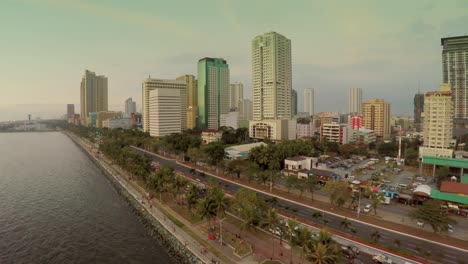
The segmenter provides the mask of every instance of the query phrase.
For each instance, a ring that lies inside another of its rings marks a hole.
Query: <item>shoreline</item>
[[[112,173],[112,169],[106,168],[102,161],[93,154],[84,146],[79,142],[75,135],[70,135],[69,132],[62,131],[75,145],[79,147],[98,168],[107,179],[114,189],[124,201],[128,204],[144,226],[148,233],[153,239],[157,240],[171,258],[171,263],[208,263],[207,261],[203,261],[196,251],[185,245],[187,243],[177,237],[167,222],[171,221],[163,215],[163,219],[148,211],[148,209],[140,203],[136,197],[131,192],[128,186]],[[154,206],[152,210],[157,210]],[[173,222],[171,226],[175,226]]]

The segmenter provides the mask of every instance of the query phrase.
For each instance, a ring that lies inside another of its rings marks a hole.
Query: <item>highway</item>
[[[436,242],[398,232],[351,219],[350,219],[358,237],[371,241],[371,233],[376,229],[380,235],[378,245],[394,245],[395,240],[400,240],[400,247],[410,252],[415,255],[425,252],[425,256],[430,255],[430,259],[438,263],[457,264],[468,259],[468,251]],[[323,226],[325,221],[327,227],[352,236],[351,232],[340,227],[340,223],[343,218],[341,216],[314,208],[278,197],[277,198],[279,207],[291,215],[308,221],[317,225]],[[147,155],[161,164],[169,165],[178,171],[187,175],[191,175],[189,167],[179,164],[174,160],[166,159],[151,153],[132,147],[134,149],[140,153]],[[232,182],[228,180],[218,178],[222,188],[231,193],[234,193],[242,187],[237,183]],[[215,176],[205,173],[204,177],[197,173],[193,176],[202,182],[208,182],[210,178]],[[265,192],[257,191],[263,199],[267,199],[273,197]],[[321,212],[323,217],[315,217],[311,216],[316,212]]]

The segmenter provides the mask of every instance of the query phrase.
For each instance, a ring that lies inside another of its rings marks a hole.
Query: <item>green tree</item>
[[[372,234],[370,235],[373,242],[373,243],[377,244],[380,239],[381,236],[378,230],[374,230],[370,233]]]
[[[323,230],[321,230],[317,238],[312,241],[312,242],[308,244],[308,249],[307,259],[315,264],[324,264],[339,263],[341,260],[341,252],[339,247],[337,243],[332,239],[331,234]]]
[[[249,189],[241,188],[235,193],[232,204],[232,208],[236,214],[242,218],[244,222],[243,221],[242,229],[248,229],[259,224],[262,218],[265,207],[263,200],[259,199],[257,193]]]
[[[318,181],[317,177],[315,175],[313,176],[309,176],[306,181],[306,188],[311,194],[311,199],[314,200],[314,194]]]
[[[262,226],[268,230],[273,230],[273,232],[276,232],[279,221],[278,215],[275,208],[271,208],[267,210],[266,216],[261,223]],[[274,255],[274,236],[272,236],[272,256],[271,256],[273,259]]]
[[[296,185],[298,181],[298,177],[295,175],[289,175],[288,177],[287,175],[286,182],[286,187],[288,191],[288,193],[289,193],[291,189],[295,188]]]
[[[212,165],[217,166],[220,161],[223,160],[225,154],[224,149],[224,145],[220,142],[212,142],[208,144],[203,146],[203,150],[208,157],[208,162]]]
[[[191,214],[192,214],[198,203],[200,190],[199,189],[196,184],[191,184],[185,196],[188,209]]]
[[[328,193],[331,196],[329,197],[331,205],[336,205],[339,207],[345,204],[347,200],[351,197],[350,191],[348,188],[348,183],[344,182],[328,180],[324,188],[324,191]]]
[[[292,259],[293,249],[292,251],[293,244],[293,240],[296,235],[297,237],[298,224],[295,220],[291,219],[288,219],[287,224],[287,231],[289,238],[289,243],[291,248],[290,253],[290,263],[292,263]]]
[[[452,225],[456,223],[455,219],[450,218],[448,213],[445,209],[441,208],[442,203],[437,200],[428,200],[423,205],[418,207],[414,210],[409,213],[409,216],[413,219],[419,220],[421,222],[429,224],[435,233],[444,232],[448,231],[449,226],[447,225]]]
[[[371,206],[374,211],[374,214],[377,215],[377,207],[381,204],[383,199],[384,199],[384,193],[380,192],[372,192],[371,197]]]
[[[448,167],[444,166],[440,167],[436,170],[435,178],[437,186],[440,187],[441,183],[446,179],[450,172]]]
[[[301,262],[307,250],[308,243],[310,243],[312,233],[311,232],[307,227],[304,227],[300,229],[297,236],[296,243],[301,249],[301,255],[300,253]]]
[[[347,230],[350,229],[351,225],[352,225],[351,221],[347,218],[346,217],[342,219],[340,223],[340,225],[343,229]]]

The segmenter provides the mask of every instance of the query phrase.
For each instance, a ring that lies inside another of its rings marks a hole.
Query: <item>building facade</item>
[[[130,117],[132,113],[133,114],[137,112],[136,106],[136,102],[133,101],[132,98],[128,98],[125,102],[125,113],[124,113],[126,117]]]
[[[204,58],[199,60],[198,65],[198,98],[198,109],[197,128],[202,129],[218,129],[220,126],[220,115],[229,113],[230,103],[229,93],[230,91],[230,81],[229,66],[225,60],[220,58]]]
[[[374,131],[369,129],[364,128],[360,128],[360,129],[353,131],[353,134],[351,142],[357,144],[368,144],[376,141],[376,136]]]
[[[390,118],[391,120],[390,113],[390,104],[384,101],[384,99],[370,99],[370,100],[362,104],[362,108],[363,126],[368,129],[374,130],[377,137],[385,138],[389,138],[391,133]]]
[[[356,130],[358,130],[363,127],[363,120],[362,116],[357,115],[357,113],[355,113],[353,114],[348,116],[348,124],[349,124],[351,129]]]
[[[291,91],[291,112],[292,116],[296,116],[298,113],[298,98],[297,91],[293,89]]]
[[[133,120],[130,118],[113,118],[105,120],[102,123],[103,128],[114,129],[120,128],[124,129],[128,129],[132,128],[133,124]]]
[[[315,130],[312,120],[308,123],[297,123],[296,128],[297,138],[305,138],[314,136]]]
[[[142,110],[143,128],[144,132],[148,132],[154,135],[158,134],[160,132],[151,133],[151,127],[150,120],[155,120],[153,115],[153,119],[151,119],[150,114],[150,92],[159,89],[174,89],[179,91],[180,101],[178,104],[180,108],[179,111],[182,113],[186,113],[187,109],[186,101],[186,89],[187,85],[185,80],[161,79],[155,79],[149,78],[144,80],[142,84]],[[180,123],[181,130],[185,130],[187,123],[187,115],[183,114],[177,119]]]
[[[182,109],[186,109],[181,106],[184,99],[185,101],[185,96],[181,96],[181,92],[186,89],[181,89],[165,87],[166,88],[159,88],[149,91],[149,130],[150,136],[156,137],[160,137],[172,134],[173,133],[180,133],[182,130],[182,124],[181,120],[184,115]],[[185,82],[182,82],[185,86]]]
[[[186,108],[187,106],[186,113],[186,129],[192,129],[196,128],[197,122],[198,111],[197,96],[198,96],[197,91],[197,81],[194,75],[184,75],[177,78],[176,79],[176,80],[181,81],[185,81],[186,83]]]
[[[304,88],[304,112],[308,113],[310,117],[311,116],[314,115],[314,90],[310,88],[306,88],[305,90]]]
[[[95,127],[99,128],[103,128],[103,122],[106,120],[116,118],[122,118],[122,112],[110,111],[101,111],[96,113],[96,118]]]
[[[441,38],[441,45],[443,46],[442,55],[443,82],[451,85],[454,125],[454,134],[458,136],[463,134],[468,133],[468,36],[460,36],[456,37]]]
[[[81,112],[82,124],[87,126],[89,113],[93,112],[108,111],[108,78],[102,75],[98,76],[95,73],[85,69],[85,72],[82,78],[80,90],[80,108]]]
[[[348,112],[351,113],[356,113],[359,115],[363,114],[362,113],[362,90],[363,89],[354,87],[349,89],[348,108]]]
[[[244,99],[243,92],[243,84],[238,82],[234,82],[236,83],[230,84],[230,110],[233,111],[242,111],[241,107],[242,105],[242,100]]]
[[[220,126],[223,127],[230,127],[236,129],[238,129],[240,126],[240,120],[241,122],[240,115],[240,114],[241,113],[232,111],[226,114],[222,114],[220,117],[220,122],[221,122]]]
[[[427,92],[425,96],[425,103],[424,107],[425,111],[424,130],[424,140],[423,147],[420,148],[420,156],[427,155],[445,157],[452,157],[453,150],[452,150],[451,145],[453,129],[453,121],[452,98],[450,85],[446,84],[442,84],[439,91],[431,92]]]
[[[249,121],[249,120],[253,120],[253,104],[251,100],[249,99],[243,99],[242,105],[243,109],[242,114],[241,112],[242,118],[242,120]]]
[[[75,109],[74,104],[67,104],[67,117],[68,119],[73,117],[75,114]]]
[[[424,94],[418,93],[414,95],[414,123],[415,131],[417,132],[421,132],[422,130],[423,123],[422,120],[422,115],[424,111]]]
[[[220,141],[222,137],[223,132],[218,130],[212,129],[204,129],[201,134],[202,144],[208,144],[214,142]]]
[[[249,137],[257,139],[268,139],[274,141],[288,140],[292,140],[296,139],[296,120],[282,119],[275,119],[277,120],[249,121]]]
[[[291,41],[282,35],[275,32],[269,32],[255,37],[252,42],[252,65],[253,87],[253,120],[257,121],[264,120],[290,119],[292,110],[291,101],[292,77],[291,64]]]
[[[330,142],[335,142],[339,144],[349,144],[351,132],[347,124],[341,124],[333,122],[334,123],[327,123],[322,125],[320,131],[320,139],[322,140],[326,140]]]

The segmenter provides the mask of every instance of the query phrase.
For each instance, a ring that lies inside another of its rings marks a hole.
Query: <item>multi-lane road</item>
[[[356,235],[369,241],[373,240],[371,235],[376,229],[380,235],[378,242],[381,245],[394,245],[396,240],[400,242],[400,247],[416,255],[423,253],[439,263],[454,264],[465,263],[468,259],[468,250],[458,248],[392,230],[352,219],[352,225],[356,231]],[[277,196],[278,206],[284,209],[287,208],[287,213],[296,217],[318,225],[322,225],[326,222],[327,227],[352,236],[353,234],[348,230],[344,230],[341,227],[342,216],[305,205]],[[165,164],[172,167],[177,171],[189,175],[191,168],[178,163],[174,160],[166,159],[138,148],[132,147],[137,151],[142,154],[148,155],[161,164]],[[230,193],[234,193],[239,189],[243,187],[250,188],[247,186],[242,186],[238,183],[225,179],[217,177],[220,183],[220,186]],[[208,182],[210,178],[216,176],[206,173],[202,177],[199,173],[195,173],[193,177],[202,182]],[[257,191],[262,198],[267,199],[273,196],[267,192]],[[312,217],[317,212],[321,212],[322,217]]]

